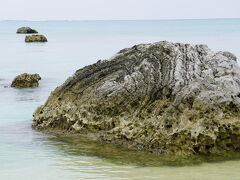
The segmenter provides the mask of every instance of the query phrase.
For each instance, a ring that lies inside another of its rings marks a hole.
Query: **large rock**
[[[32,29],[29,27],[22,27],[18,29],[17,32],[19,34],[33,34],[38,33],[36,30]]]
[[[46,37],[43,35],[33,35],[29,36],[26,36],[25,38],[25,42],[31,43],[32,42],[47,42],[48,41]]]
[[[39,74],[29,74],[25,73],[20,75],[19,75],[15,77],[11,85],[11,87],[20,88],[34,88],[39,86],[39,80],[41,80],[41,78]]]
[[[61,86],[54,91],[44,105],[38,108],[34,114],[34,120],[33,127],[42,130],[54,132],[61,130],[65,132],[95,133],[100,140],[158,153],[182,155],[234,152],[240,151],[240,72],[235,56],[228,52],[213,52],[205,45],[193,45],[168,42],[164,41],[152,44],[143,44],[122,50],[111,59],[97,62],[97,63],[80,69]]]

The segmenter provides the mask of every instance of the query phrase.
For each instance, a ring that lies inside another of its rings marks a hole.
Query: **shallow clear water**
[[[129,47],[135,44],[165,40],[177,42],[198,43],[207,44],[214,50],[228,50],[240,57],[239,43],[240,39],[240,19],[231,20],[194,20],[172,21],[62,21],[35,22],[7,21],[0,22],[0,179],[17,180],[44,180],[113,179],[185,179],[240,179],[240,160],[214,162],[207,162],[190,165],[188,159],[185,166],[171,166],[175,163],[165,161],[160,157],[140,152],[129,151],[120,147],[115,147],[111,145],[99,144],[83,137],[79,138],[73,137],[63,138],[44,135],[31,129],[32,114],[36,107],[44,103],[52,90],[63,82],[78,69],[86,65],[91,64],[100,59],[109,58],[122,48]],[[41,74],[43,79],[39,88],[20,90],[6,87],[16,75],[24,72]],[[26,25],[35,28],[42,34],[46,35],[50,42],[42,44],[37,43],[29,44],[24,44],[24,35],[15,34],[17,28]]]

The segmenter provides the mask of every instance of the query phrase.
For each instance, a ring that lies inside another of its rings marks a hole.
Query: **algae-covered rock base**
[[[19,75],[15,77],[11,85],[11,87],[20,88],[35,88],[39,86],[39,82],[41,79],[40,75],[38,74],[29,74],[25,73],[20,75]]]
[[[25,42],[29,43],[34,42],[48,42],[47,38],[43,35],[29,35],[31,36],[26,36],[25,38]]]
[[[36,30],[29,27],[22,27],[18,29],[17,32],[19,34],[34,34],[38,33]]]
[[[160,154],[188,155],[201,154],[214,154],[236,152],[240,151],[240,73],[236,57],[229,52],[214,52],[205,45],[192,45],[162,41],[151,44],[141,44],[122,50],[109,60],[103,60],[80,69],[61,86],[52,92],[46,103],[35,111],[33,127],[48,132],[52,132],[94,134],[98,140],[123,145],[129,148],[144,150]]]

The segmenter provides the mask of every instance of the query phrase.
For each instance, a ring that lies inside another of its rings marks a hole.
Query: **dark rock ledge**
[[[229,52],[214,52],[205,45],[192,45],[162,41],[154,44],[142,44],[122,50],[111,59],[100,61],[94,64],[80,69],[61,86],[52,92],[46,103],[37,109],[34,115],[33,127],[37,129],[52,132],[93,133],[102,141],[121,144],[130,148],[135,148],[161,154],[187,155],[202,154],[215,154],[229,152],[240,152],[240,72],[235,56]]]

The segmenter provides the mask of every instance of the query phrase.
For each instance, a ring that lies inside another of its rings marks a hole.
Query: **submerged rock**
[[[35,111],[33,127],[37,129],[54,132],[60,130],[64,132],[89,133],[95,133],[100,140],[117,144],[122,144],[130,148],[136,148],[160,154],[191,155],[196,154],[213,154],[240,151],[240,72],[235,56],[228,52],[213,52],[205,45],[192,45],[162,41],[154,44],[141,44],[121,51],[110,60],[99,61],[95,64],[80,69],[61,86],[57,88],[48,99],[46,103]]]
[[[46,37],[43,35],[32,35],[30,36],[26,36],[25,38],[25,42],[47,42],[48,41]]]
[[[33,34],[38,33],[36,30],[32,29],[29,27],[22,27],[18,29],[17,32],[19,34]]]
[[[11,87],[20,88],[34,88],[39,86],[39,80],[41,80],[41,78],[39,74],[29,74],[25,73],[20,75],[19,75],[15,77],[11,85]]]

